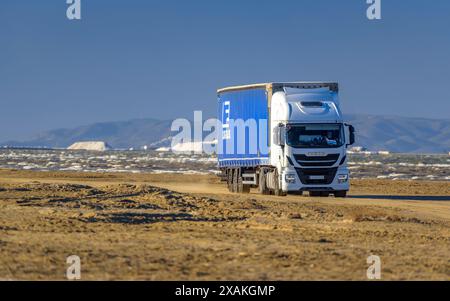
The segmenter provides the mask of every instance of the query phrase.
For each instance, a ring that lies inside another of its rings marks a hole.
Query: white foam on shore
[[[31,170],[57,171],[110,172],[153,173],[209,174],[218,173],[216,157],[193,154],[174,154],[170,152],[140,151],[133,152],[125,151],[114,151],[101,153],[80,151],[44,150],[6,150],[0,150],[0,168]],[[401,155],[397,154],[383,155],[375,154],[368,156],[358,154],[349,156],[349,166],[352,178],[406,179],[415,180],[439,180],[446,181],[450,179],[449,166],[450,159],[446,156],[430,155]]]

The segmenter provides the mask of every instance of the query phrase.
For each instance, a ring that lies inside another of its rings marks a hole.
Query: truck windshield
[[[287,144],[292,147],[297,148],[334,148],[342,146],[344,142],[342,124],[299,124],[295,125],[287,125]]]

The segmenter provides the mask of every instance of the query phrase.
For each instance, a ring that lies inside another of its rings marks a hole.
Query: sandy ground
[[[217,178],[197,175],[101,174],[0,170],[0,279],[24,279],[65,280],[67,256],[75,254],[81,257],[82,279],[87,280],[315,280],[323,279],[366,280],[367,258],[371,254],[381,256],[383,280],[399,279],[450,280],[450,183],[378,180],[353,180],[349,197],[344,199],[295,196],[279,197],[258,195],[255,191],[247,195],[230,194]]]

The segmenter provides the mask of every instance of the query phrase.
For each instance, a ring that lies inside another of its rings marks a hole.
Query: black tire
[[[249,193],[250,191],[250,185],[244,185],[243,182],[242,172],[243,171],[239,172],[238,181],[238,192],[241,193]]]
[[[239,193],[243,193],[244,189],[243,180],[243,176],[242,178],[241,173],[239,169],[235,171],[237,171],[236,180],[237,178],[237,192]]]
[[[268,195],[270,192],[267,187],[266,182],[265,170],[263,169],[261,169],[259,175],[259,183],[258,188],[260,193],[264,195]]]
[[[319,191],[309,191],[309,196],[312,197],[317,197],[321,196],[321,192]]]
[[[232,189],[232,182],[233,176],[233,172],[231,169],[227,171],[227,184],[229,192],[233,192]]]
[[[233,174],[232,189],[234,193],[238,193],[239,191],[238,183],[239,175],[238,170],[235,169],[233,172]]]
[[[335,191],[334,194],[335,197],[340,198],[345,198],[347,195],[347,191]]]
[[[323,197],[329,197],[329,195],[330,193],[326,191],[322,191],[321,193],[320,191],[320,196]]]
[[[285,196],[288,194],[280,189],[278,189],[274,191],[274,194],[277,196]]]
[[[279,196],[286,196],[286,193],[282,191],[283,190],[279,187],[279,183],[278,179],[279,179],[278,173],[279,172],[275,171],[275,175],[274,177],[276,182],[273,184],[275,184],[274,195]]]

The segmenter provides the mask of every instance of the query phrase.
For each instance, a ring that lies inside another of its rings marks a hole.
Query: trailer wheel
[[[242,172],[240,169],[236,169],[235,172],[238,175],[234,178],[236,179],[237,177],[237,188],[236,192],[241,193],[249,193],[250,191],[250,185],[247,185],[243,184],[243,181]]]
[[[239,174],[237,169],[234,169],[233,173],[232,184],[232,192],[237,193],[239,192],[239,189],[238,184]]]
[[[233,175],[233,171],[232,169],[228,169],[227,172],[227,184],[229,192],[233,192],[232,189],[232,183]]]
[[[347,195],[347,191],[343,190],[345,191],[336,191],[334,192],[334,196],[338,198],[345,198]]]
[[[249,193],[250,191],[250,185],[247,185],[243,184],[243,178],[244,177],[240,176],[238,178],[238,192],[241,193]]]
[[[241,173],[239,169],[236,170],[237,177],[236,175],[237,185],[237,192],[239,193],[243,193],[244,189],[243,178],[241,175]]]
[[[267,187],[266,182],[265,170],[263,169],[261,169],[259,175],[259,183],[258,188],[260,193],[264,195],[267,195],[271,193]]]

